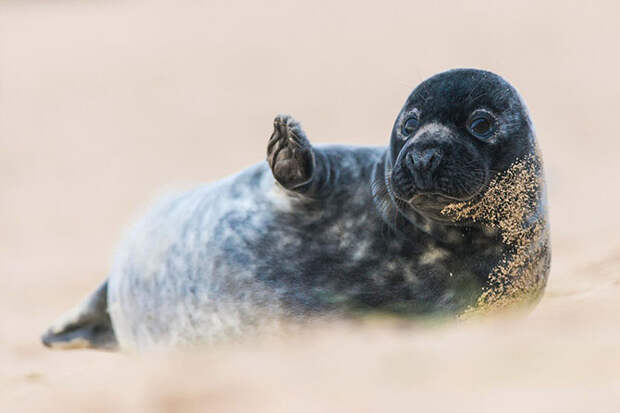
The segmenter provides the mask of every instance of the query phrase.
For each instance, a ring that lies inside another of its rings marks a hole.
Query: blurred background
[[[618,181],[620,74],[620,4],[616,1],[357,1],[100,1],[51,1],[1,0],[0,13],[0,411],[166,412],[171,411],[383,411],[387,410],[534,411],[617,411],[620,407],[620,238]],[[274,114],[286,111],[301,121],[313,143],[387,144],[394,118],[411,89],[432,74],[455,67],[477,67],[497,72],[514,84],[529,105],[545,160],[549,188],[553,249],[552,273],[545,298],[529,317],[496,319],[437,327],[370,322],[357,326],[323,326],[294,337],[219,347],[195,354],[151,354],[139,357],[86,351],[53,353],[40,346],[38,336],[56,316],[75,304],[104,278],[123,230],[154,199],[168,191],[218,179],[263,160]]]

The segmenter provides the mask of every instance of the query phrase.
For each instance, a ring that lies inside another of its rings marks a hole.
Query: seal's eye
[[[411,117],[407,119],[403,125],[402,130],[402,134],[406,136],[408,136],[418,127],[419,123],[417,117]]]
[[[477,113],[468,123],[468,128],[469,132],[477,138],[482,140],[486,140],[490,138],[495,132],[495,122],[493,118],[489,114],[485,113]]]

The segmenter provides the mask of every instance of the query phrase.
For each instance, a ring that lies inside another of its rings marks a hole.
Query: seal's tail
[[[108,284],[107,279],[96,291],[92,293],[80,304],[65,314],[46,331],[41,338],[44,345],[53,348],[65,349],[88,348],[93,348],[107,350],[115,350],[118,346],[107,308],[107,288]]]

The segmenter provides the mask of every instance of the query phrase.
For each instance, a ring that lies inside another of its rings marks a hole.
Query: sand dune
[[[235,2],[93,1],[89,2],[7,0],[0,4],[0,269],[4,278],[0,296],[0,412],[319,411],[453,410],[466,411],[618,411],[620,407],[620,225],[615,215],[620,205],[617,116],[620,95],[618,43],[620,7],[617,2],[519,2],[508,7],[493,1],[443,2]],[[193,354],[168,353],[133,356],[95,352],[50,352],[39,344],[38,335],[56,316],[79,300],[103,279],[123,229],[159,194],[228,175],[263,158],[274,114],[287,111],[302,121],[312,141],[385,145],[395,116],[410,89],[426,77],[448,68],[474,66],[498,72],[515,84],[531,107],[547,169],[553,249],[552,272],[546,295],[532,314],[433,326],[374,319],[358,325],[319,325],[297,333],[212,348]]]

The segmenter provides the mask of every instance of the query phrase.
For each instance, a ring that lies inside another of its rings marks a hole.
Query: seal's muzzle
[[[451,131],[444,126],[433,123],[423,127],[407,141],[400,151],[394,165],[392,176],[395,195],[400,199],[408,203],[415,195],[436,193],[440,192],[436,181],[439,177],[446,157],[451,151],[453,137]]]

